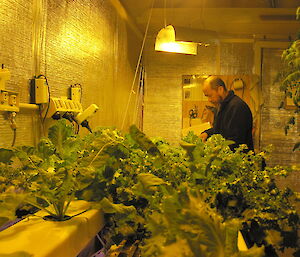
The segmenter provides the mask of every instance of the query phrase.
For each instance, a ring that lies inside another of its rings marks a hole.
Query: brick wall
[[[92,103],[99,105],[99,111],[90,121],[92,128],[99,126],[114,126],[121,127],[124,115],[124,111],[130,90],[141,42],[126,24],[119,16],[109,1],[87,0],[0,0],[0,63],[4,63],[6,67],[10,69],[12,75],[11,80],[7,82],[6,89],[20,92],[21,103],[29,103],[29,79],[40,73],[45,74],[49,81],[51,97],[68,96],[68,89],[71,84],[80,83],[83,88],[83,95],[82,104],[85,109]],[[22,110],[16,117],[18,127],[16,145],[27,144],[35,144],[42,133],[38,112]],[[5,117],[0,112],[0,147],[8,147],[12,141],[12,132]],[[126,117],[125,128],[132,121],[132,104]]]

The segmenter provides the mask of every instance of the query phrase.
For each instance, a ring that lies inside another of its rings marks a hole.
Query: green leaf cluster
[[[127,135],[113,128],[101,128],[86,137],[79,137],[63,119],[49,129],[48,137],[42,139],[36,147],[18,147],[12,150],[3,152],[7,157],[6,161],[0,163],[0,210],[14,210],[21,203],[25,202],[44,210],[63,221],[72,200],[83,199],[91,202],[92,208],[100,208],[104,211],[113,243],[120,244],[124,239],[128,242],[140,241],[142,256],[167,256],[167,252],[178,248],[178,244],[182,245],[182,251],[179,256],[198,256],[202,257],[215,256],[263,256],[264,248],[254,246],[248,251],[240,252],[237,247],[237,234],[240,229],[250,230],[255,223],[265,232],[259,245],[272,246],[278,251],[287,247],[288,238],[299,228],[299,218],[292,203],[298,197],[291,189],[280,190],[276,185],[274,176],[286,176],[293,168],[273,167],[262,168],[263,159],[267,157],[267,151],[257,154],[245,151],[246,146],[242,146],[233,153],[228,146],[233,142],[226,140],[219,135],[212,136],[205,144],[191,132],[178,147],[170,145],[163,139],[150,139],[133,125]],[[14,212],[7,213],[3,211],[3,217],[13,218]],[[20,199],[14,202],[8,199]],[[296,247],[290,243],[288,247]]]
[[[280,72],[278,72],[277,76],[274,82],[279,82],[281,91],[285,92],[285,98],[291,98],[296,108],[294,114],[287,123],[284,128],[286,135],[291,126],[295,125],[295,118],[300,110],[300,32],[298,38],[292,42],[290,46],[285,50],[283,52],[281,57],[282,61],[282,67]],[[293,146],[293,151],[300,149],[300,142],[298,142]],[[298,7],[296,14],[297,19],[299,20],[299,13],[300,7]],[[283,105],[283,101],[280,107],[280,109]]]

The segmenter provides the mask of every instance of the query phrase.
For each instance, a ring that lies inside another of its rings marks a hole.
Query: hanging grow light
[[[218,44],[218,37],[216,32],[212,31],[202,30],[198,30],[186,28],[177,28],[175,34],[175,30],[172,25],[168,25],[159,31],[156,38],[155,47],[155,51],[160,51],[178,53],[193,55],[197,55],[197,48],[199,44],[206,47],[212,44]]]

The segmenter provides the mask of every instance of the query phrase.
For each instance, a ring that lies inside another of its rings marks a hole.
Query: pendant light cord
[[[167,25],[166,12],[166,0],[164,0],[164,27],[168,26]]]
[[[134,78],[132,84],[125,111],[122,123],[121,129],[123,130],[124,128],[126,117],[127,116],[130,103],[131,98],[132,96],[135,83],[141,60],[143,52],[146,39],[148,32],[150,22],[153,10],[153,8],[155,0],[153,0],[147,24],[143,40],[139,56],[135,71]]]

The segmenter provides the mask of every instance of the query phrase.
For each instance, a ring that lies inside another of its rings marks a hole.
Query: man
[[[205,80],[203,87],[203,92],[208,99],[208,101],[215,105],[219,107],[217,114],[215,118],[214,124],[213,128],[205,131],[200,136],[204,142],[209,137],[214,134],[221,134],[225,139],[229,140],[233,140],[236,144],[230,145],[231,150],[237,147],[241,144],[246,144],[249,150],[253,150],[252,127],[253,120],[251,111],[247,104],[239,97],[235,95],[233,91],[227,91],[225,84],[222,79],[214,76],[210,76],[209,78]]]

